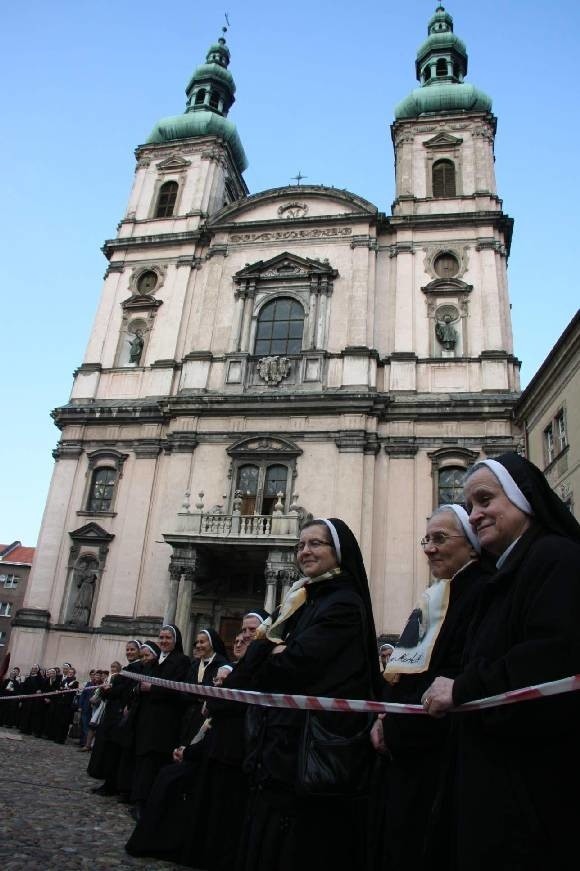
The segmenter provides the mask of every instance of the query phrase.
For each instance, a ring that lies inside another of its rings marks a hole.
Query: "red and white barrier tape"
[[[68,693],[79,693],[83,690],[78,688],[76,689],[68,689],[49,692],[40,693],[24,694],[8,696],[0,696],[0,702],[5,701],[24,700],[22,699],[33,700],[38,700],[36,699],[52,696],[62,695]]]
[[[421,705],[359,700],[352,700],[302,695],[276,694],[206,686],[168,680],[127,671],[122,671],[123,676],[139,681],[186,693],[268,707],[348,713],[366,713],[427,714]],[[574,691],[580,689],[580,674],[558,680],[507,692],[471,702],[452,709],[460,712],[478,710]]]

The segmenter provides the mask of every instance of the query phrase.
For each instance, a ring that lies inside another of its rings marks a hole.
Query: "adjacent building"
[[[531,381],[522,394],[515,410],[516,420],[524,432],[527,457],[543,471],[553,489],[567,505],[576,518],[580,520],[580,310],[572,319]]]
[[[7,545],[0,544],[0,657],[10,650],[10,644],[12,620],[23,604],[35,550],[33,547],[24,547],[20,541],[15,541]]]
[[[165,619],[178,622],[189,644],[197,628],[211,623],[228,639],[245,611],[260,603],[272,608],[297,575],[292,554],[301,520],[310,514],[345,518],[360,540],[370,578],[378,631],[397,635],[429,575],[419,544],[428,515],[438,503],[459,500],[464,471],[478,456],[498,454],[520,443],[512,413],[519,394],[519,364],[513,350],[507,274],[513,220],[504,212],[494,173],[495,120],[490,97],[466,81],[468,54],[449,14],[439,5],[415,59],[418,87],[397,106],[391,130],[396,163],[396,197],[389,215],[355,193],[324,186],[296,185],[249,193],[243,175],[248,160],[229,114],[236,93],[225,37],[214,43],[187,85],[185,113],[158,121],[146,143],[137,147],[134,185],[116,236],[105,242],[108,270],[84,360],[76,371],[70,400],[52,413],[61,435],[29,592],[16,620],[15,647],[19,660],[72,661],[80,667],[115,656],[125,638],[152,634]]]

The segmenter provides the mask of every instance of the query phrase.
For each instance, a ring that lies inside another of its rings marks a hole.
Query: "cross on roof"
[[[295,180],[297,181],[297,185],[300,186],[300,183],[302,179],[307,178],[307,176],[302,175],[300,169],[297,175],[297,176],[291,178],[291,180]]]

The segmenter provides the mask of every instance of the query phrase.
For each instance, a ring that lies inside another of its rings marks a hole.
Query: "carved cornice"
[[[413,458],[417,453],[419,449],[414,437],[390,437],[383,445],[385,453],[390,457],[395,458]]]
[[[162,440],[153,438],[151,439],[142,439],[138,440],[133,443],[133,449],[136,459],[153,459],[157,457],[161,450]]]
[[[140,236],[123,238],[119,238],[106,240],[101,249],[104,255],[109,259],[114,251],[132,248],[149,247],[157,247],[161,246],[166,247],[177,245],[181,246],[185,243],[199,241],[202,237],[201,231],[190,231],[166,233],[159,233],[146,236]]]
[[[55,460],[70,459],[77,459],[83,452],[82,442],[69,442],[61,441],[52,452],[52,455]]]
[[[165,454],[178,453],[193,453],[198,444],[198,438],[196,434],[191,432],[185,432],[175,431],[168,434],[163,443],[163,450]]]
[[[232,233],[229,240],[231,244],[235,244],[255,242],[266,242],[275,241],[279,242],[298,241],[304,239],[339,238],[352,236],[352,227],[337,227],[317,228],[313,228],[276,230],[272,231],[239,233]]]
[[[28,608],[22,608],[17,610],[16,615],[11,624],[14,627],[23,627],[43,629],[48,629],[50,625],[50,612],[44,609]]]

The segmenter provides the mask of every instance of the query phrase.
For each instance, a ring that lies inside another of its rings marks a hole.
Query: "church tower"
[[[461,501],[464,472],[482,452],[491,457],[518,444],[512,410],[519,391],[519,363],[513,355],[506,271],[512,228],[496,189],[493,152],[496,124],[489,97],[466,80],[468,60],[465,44],[455,35],[451,16],[439,5],[415,60],[419,87],[397,106],[392,131],[396,162],[396,196],[390,216],[353,192],[319,185],[289,185],[249,194],[242,175],[247,161],[236,128],[228,117],[236,94],[225,37],[214,43],[188,83],[185,113],[158,121],[146,142],[137,148],[135,176],[125,216],[103,249],[109,265],[83,364],[76,370],[70,400],[52,413],[61,437],[26,600],[15,621],[11,652],[20,665],[68,660],[80,668],[118,658],[126,638],[153,637],[164,620],[179,624],[187,648],[197,629],[213,625],[229,642],[246,612],[260,606],[273,609],[297,577],[294,554],[300,523],[309,515],[343,517],[359,539],[370,579],[377,630],[396,637],[430,576],[420,544],[427,518],[440,503]]]

